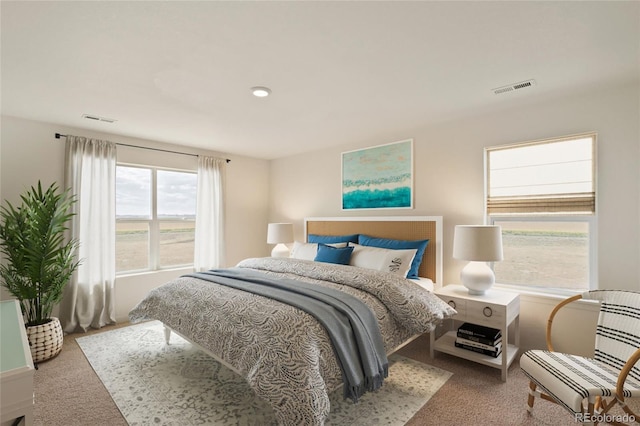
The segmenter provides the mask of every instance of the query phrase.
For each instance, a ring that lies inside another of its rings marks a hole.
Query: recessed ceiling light
[[[257,87],[252,87],[251,90],[252,94],[257,97],[266,97],[270,95],[271,91],[270,89],[266,87],[256,86]]]

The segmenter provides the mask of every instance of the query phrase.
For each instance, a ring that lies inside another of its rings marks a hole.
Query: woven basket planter
[[[60,322],[58,318],[52,317],[48,323],[35,326],[28,326],[26,330],[33,362],[35,363],[47,360],[55,356],[61,351],[63,343],[63,331]]]

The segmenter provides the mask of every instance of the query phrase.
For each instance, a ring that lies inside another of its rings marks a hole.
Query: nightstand
[[[430,357],[434,357],[436,351],[446,353],[498,369],[502,370],[502,380],[506,381],[508,368],[515,358],[519,349],[519,322],[520,306],[518,293],[490,289],[483,295],[470,295],[465,287],[458,285],[447,285],[433,292],[439,297],[459,312],[452,319],[453,328],[437,339],[435,335],[435,329],[430,335]],[[466,322],[502,330],[503,351],[497,358],[455,347],[457,328],[462,322]],[[512,341],[509,340],[509,326],[513,323]]]

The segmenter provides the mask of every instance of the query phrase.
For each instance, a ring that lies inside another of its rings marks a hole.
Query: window
[[[595,133],[542,141],[487,148],[485,152],[486,192],[486,212],[489,223],[502,226],[504,261],[493,263],[497,282],[543,288],[584,290],[595,287],[596,277],[596,222]]]
[[[168,170],[155,168],[118,165],[116,171],[116,273],[163,269],[164,268],[188,266],[193,265],[194,249],[197,175],[197,173]]]

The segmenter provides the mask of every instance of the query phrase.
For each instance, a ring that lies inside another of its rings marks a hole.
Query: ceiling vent
[[[83,113],[82,117],[90,120],[104,122],[109,123],[113,123],[117,121],[117,120],[109,118],[97,116],[98,115],[84,114]]]
[[[535,80],[531,79],[524,81],[493,89],[494,94],[500,94],[530,87],[536,85]]]

